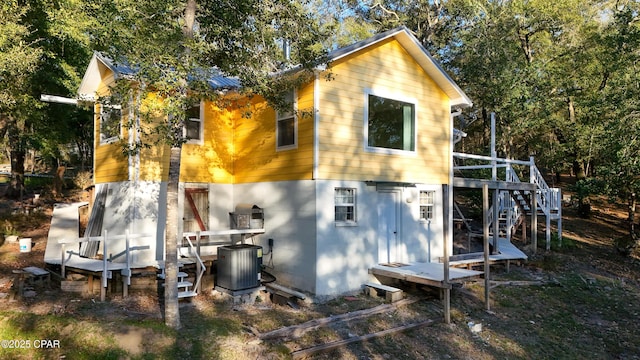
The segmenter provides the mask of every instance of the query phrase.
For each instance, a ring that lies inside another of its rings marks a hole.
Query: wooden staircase
[[[180,270],[185,264],[196,264],[195,284],[188,280],[189,274],[179,270],[178,273],[178,299],[190,298],[198,295],[198,292],[200,288],[200,284],[203,276],[206,271],[205,265],[193,244],[189,236],[184,236],[184,238],[188,243],[191,250],[191,257],[179,258],[178,265]],[[160,263],[161,273],[157,276],[165,281],[166,278],[164,263]]]
[[[197,295],[197,292],[193,286],[194,284],[190,281],[188,279],[189,274],[180,270],[178,273],[178,299],[193,297]],[[166,276],[164,272],[164,267],[162,267],[161,272],[157,277],[164,280]],[[179,262],[179,267],[182,267],[183,264]]]
[[[531,205],[533,193],[527,191],[523,192],[517,191],[500,191],[498,198],[498,228],[499,234],[505,236],[509,241],[511,236],[522,223],[527,215],[531,215]],[[535,193],[537,206],[537,214],[545,217],[546,223],[546,235],[547,251],[550,247],[551,233],[551,221],[556,221],[558,229],[558,238],[561,239],[562,230],[561,207],[562,196],[560,188],[550,188],[539,171],[531,159],[530,172],[530,183],[536,184],[537,189]],[[521,181],[510,164],[506,164],[506,177],[505,181],[519,183]],[[493,205],[488,213],[490,228],[490,232],[493,233]]]

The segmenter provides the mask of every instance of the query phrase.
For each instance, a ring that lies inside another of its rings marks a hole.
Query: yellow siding
[[[313,156],[313,84],[311,83],[298,90],[298,145],[296,149],[276,151],[276,130],[275,111],[267,105],[266,101],[257,97],[251,102],[251,118],[236,117],[234,128],[234,140],[235,152],[234,161],[235,183],[241,183],[267,181],[299,180],[312,178]]]
[[[449,125],[450,107],[448,98],[396,40],[390,39],[331,64],[332,81],[319,80],[319,149],[318,178],[447,184],[450,165],[449,146],[450,132]],[[233,95],[220,102],[207,102],[204,106],[203,144],[183,144],[181,163],[180,181],[199,183],[239,183],[312,179],[314,163],[314,83],[310,82],[298,90],[298,143],[295,149],[277,151],[275,112],[264,99],[256,96],[250,100]],[[364,117],[365,93],[368,90],[398,98],[416,99],[417,138],[415,154],[381,154],[364,151]],[[99,145],[99,120],[96,114],[95,125],[95,183],[128,180],[128,162],[120,143]],[[168,180],[168,147],[157,145],[140,152],[140,179],[151,181]],[[113,75],[105,71],[100,92],[106,93],[108,84],[113,81]],[[152,97],[148,101],[158,101]]]
[[[108,144],[100,144],[100,105],[95,105],[94,108],[94,172],[94,184],[102,183],[124,181],[128,180],[128,162],[127,158],[122,151],[122,143],[118,141]],[[103,96],[108,94],[108,86],[114,82],[113,73],[105,67],[101,67],[101,71],[103,79],[97,94]],[[122,116],[127,116],[124,111]]]
[[[327,82],[322,81],[320,87],[320,112],[318,177],[326,179],[342,179],[432,183],[448,183],[450,160],[448,151],[450,134],[449,125],[450,107],[448,98],[404,49],[395,40],[389,40],[333,64],[331,70],[335,80]],[[390,94],[396,97],[416,100],[417,138],[415,155],[385,154],[366,152],[364,141],[364,111],[366,90]]]
[[[241,116],[241,112],[235,102],[230,102],[235,105],[223,110],[213,102],[207,102],[204,106],[204,121],[203,144],[184,144],[182,148],[180,182],[190,182],[233,183],[233,126],[234,118]]]

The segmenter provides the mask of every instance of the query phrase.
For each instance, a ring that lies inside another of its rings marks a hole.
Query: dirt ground
[[[83,329],[95,329],[116,345],[116,357],[100,356],[104,358],[158,358],[287,359],[300,350],[419,323],[426,323],[417,328],[340,346],[333,350],[308,356],[317,359],[517,359],[587,358],[640,359],[640,339],[637,321],[640,317],[640,265],[637,256],[621,257],[612,246],[615,237],[624,235],[622,222],[626,215],[619,208],[602,200],[594,203],[592,216],[588,219],[579,218],[569,205],[564,211],[564,242],[562,248],[554,243],[551,251],[544,251],[544,235],[540,232],[538,248],[534,254],[529,243],[513,242],[529,255],[529,260],[519,265],[493,265],[492,270],[491,310],[485,310],[483,282],[479,281],[455,285],[452,295],[451,324],[443,324],[443,307],[437,291],[410,284],[398,283],[411,303],[391,308],[381,313],[347,321],[337,321],[294,338],[259,339],[259,335],[282,327],[384,305],[384,298],[353,294],[322,303],[301,302],[295,307],[271,303],[268,293],[262,293],[253,305],[235,304],[225,295],[209,291],[181,305],[182,328],[178,334],[163,329],[161,304],[156,293],[144,292],[133,293],[126,298],[114,293],[105,303],[98,302],[99,296],[85,296],[61,291],[54,280],[52,286],[27,286],[21,300],[11,300],[15,276],[13,271],[28,266],[44,267],[43,261],[51,204],[43,206],[42,212],[24,217],[22,236],[34,239],[31,253],[20,253],[18,243],[4,242],[0,248],[0,309],[0,321],[14,313],[66,319],[54,333],[64,341]],[[76,358],[70,347],[84,345],[67,340],[67,348],[49,353],[44,358]],[[0,211],[13,211],[18,204],[2,200]],[[14,353],[0,353],[0,358],[22,358]]]

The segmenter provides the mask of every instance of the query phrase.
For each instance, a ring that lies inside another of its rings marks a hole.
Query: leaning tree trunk
[[[178,299],[178,259],[177,252],[179,239],[178,228],[178,191],[180,167],[181,145],[171,147],[169,170],[169,174],[167,194],[167,210],[165,248],[165,283],[164,294],[165,324],[174,329],[181,328]]]

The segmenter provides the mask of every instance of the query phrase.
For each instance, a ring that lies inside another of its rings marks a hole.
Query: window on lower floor
[[[420,220],[432,220],[434,216],[434,203],[435,191],[420,191],[420,197],[419,201],[420,207]]]
[[[356,189],[352,188],[335,188],[335,192],[334,196],[335,202],[335,219],[336,223],[356,223]]]

